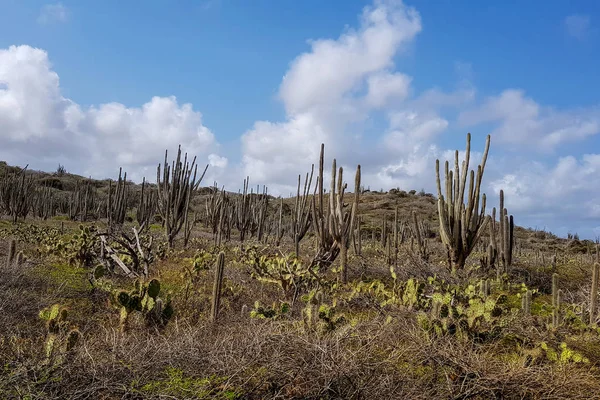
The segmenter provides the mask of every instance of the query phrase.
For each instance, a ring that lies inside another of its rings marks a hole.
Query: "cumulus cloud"
[[[600,208],[597,200],[600,196],[600,154],[585,154],[579,157],[571,156],[560,157],[555,163],[545,163],[534,161],[519,163],[516,168],[509,168],[504,164],[503,171],[509,171],[490,180],[488,186],[492,193],[499,194],[500,188],[504,190],[510,212],[518,214],[522,225],[542,228],[546,224],[564,228],[559,234],[566,234],[570,226],[571,233],[579,228],[579,233],[588,238],[594,238],[594,226],[600,219]]]
[[[336,39],[318,39],[310,42],[311,50],[298,56],[291,64],[281,83],[279,94],[287,114],[287,120],[282,122],[259,121],[242,137],[243,163],[246,173],[261,181],[267,181],[282,185],[293,181],[293,177],[310,167],[310,163],[318,161],[319,143],[326,143],[326,153],[344,157],[343,163],[355,161],[361,132],[361,126],[368,117],[371,110],[385,108],[391,103],[404,100],[408,95],[411,78],[393,70],[393,59],[414,37],[421,29],[420,15],[413,9],[396,0],[378,0],[371,6],[365,7],[361,15],[358,29],[349,29]]]
[[[526,96],[524,90],[508,89],[498,95],[487,98],[481,105],[464,111],[460,114],[458,120],[460,124],[466,127],[476,126],[485,123],[496,123],[492,135],[501,142],[512,144],[525,145],[530,148],[546,151],[551,151],[564,142],[579,141],[600,133],[600,109],[596,107],[566,110],[557,110],[550,107],[542,107],[532,99]]]
[[[37,22],[43,25],[51,23],[63,23],[68,21],[69,15],[68,9],[60,2],[55,4],[48,4],[43,6],[38,17]]]
[[[566,17],[564,23],[567,33],[571,36],[579,40],[585,39],[589,33],[591,26],[591,21],[589,15],[578,14],[574,14]]]
[[[154,97],[140,107],[128,107],[119,103],[107,103],[85,109],[73,101],[62,96],[57,73],[53,71],[46,52],[27,46],[12,46],[0,51],[0,140],[2,144],[0,156],[12,163],[34,162],[39,168],[53,168],[60,162],[67,166],[74,166],[77,172],[96,177],[113,176],[120,166],[130,171],[129,177],[141,179],[141,173],[153,179],[157,163],[161,161],[165,149],[171,149],[171,160],[179,144],[191,155],[198,156],[199,165],[211,153],[213,169],[225,168],[227,160],[217,155],[218,145],[213,134],[202,122],[202,115],[189,104],[178,104],[176,97]]]

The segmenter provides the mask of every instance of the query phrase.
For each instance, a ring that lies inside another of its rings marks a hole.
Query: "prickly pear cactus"
[[[113,291],[112,296],[113,304],[119,308],[120,312],[121,329],[126,330],[129,317],[132,312],[139,312],[143,314],[146,320],[147,324],[152,325],[165,326],[173,314],[173,310],[170,298],[165,301],[159,297],[161,288],[160,282],[156,279],[153,279],[146,284],[139,280],[135,280],[134,287],[131,291],[119,290]]]
[[[47,364],[57,365],[61,364],[64,360],[71,352],[75,347],[81,338],[81,334],[77,327],[72,326],[68,319],[68,309],[58,304],[56,304],[40,311],[39,316],[42,320],[46,321],[46,326],[47,332],[44,346]]]

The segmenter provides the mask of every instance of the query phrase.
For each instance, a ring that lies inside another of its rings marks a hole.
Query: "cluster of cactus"
[[[320,266],[330,266],[340,255],[340,282],[347,283],[347,252],[356,222],[356,217],[358,212],[361,174],[361,168],[358,164],[355,176],[354,198],[350,209],[344,211],[344,196],[347,185],[343,181],[343,168],[336,169],[336,159],[332,163],[331,183],[329,197],[329,206],[326,210],[324,199],[324,144],[322,144],[320,153],[319,174],[316,185],[316,192],[312,199],[312,216],[314,227],[318,242],[317,254],[311,263]]]
[[[136,219],[140,227],[140,231],[148,229],[155,215],[157,203],[156,202],[156,191],[147,189],[147,183],[144,176],[142,183],[141,191],[140,195],[140,199],[137,206],[136,213]]]
[[[230,200],[224,188],[219,190],[216,182],[215,182],[206,201],[206,220],[208,225],[212,231],[215,245],[219,247],[221,246],[223,239],[230,238],[231,232],[231,226],[232,216],[229,211],[232,209]]]
[[[97,238],[98,238],[96,226],[88,226],[80,225],[79,230],[69,238],[65,238],[56,240],[52,243],[46,245],[46,252],[57,255],[65,258],[68,263],[72,265],[82,267],[91,265],[96,255]]]
[[[37,187],[34,193],[34,198],[32,206],[33,216],[46,220],[50,217],[54,217],[57,212],[57,203],[53,191],[50,187],[47,186]]]
[[[59,229],[45,226],[38,226],[34,224],[20,224],[0,230],[0,235],[4,237],[7,236],[12,236],[16,238],[21,242],[45,246],[53,244],[60,238],[61,234]]]
[[[32,207],[34,202],[34,181],[33,176],[27,172],[27,166],[25,168],[10,172],[7,169],[4,176],[0,177],[0,210],[9,215],[12,219],[13,223],[16,223],[19,217],[25,219]]]
[[[315,278],[314,272],[310,270],[310,266],[304,266],[300,260],[293,256],[277,256],[261,255],[253,248],[247,252],[249,263],[252,268],[251,276],[260,281],[277,285],[283,292],[286,298],[290,298],[296,293],[298,293],[298,289],[304,289],[308,288]]]
[[[199,186],[208,168],[208,164],[200,176],[197,175],[196,157],[195,156],[190,164],[187,159],[187,152],[182,161],[181,156],[181,147],[179,146],[176,160],[170,165],[168,161],[168,151],[165,151],[164,163],[161,170],[160,163],[157,168],[157,208],[159,213],[162,218],[169,247],[173,247],[174,243],[176,237],[187,221],[192,196]]]
[[[558,348],[554,348],[545,342],[540,342],[539,349],[545,356],[549,361],[556,362],[560,364],[575,363],[582,363],[587,364],[590,362],[589,359],[582,354],[574,350],[569,348],[565,342],[561,342],[558,346]]]
[[[125,221],[126,213],[128,202],[127,172],[124,173],[120,167],[118,179],[113,190],[113,181],[109,179],[109,184],[107,202],[107,207],[106,212],[109,230],[114,226],[122,225]]]
[[[91,218],[96,218],[100,215],[103,204],[98,198],[97,194],[92,184],[92,180],[76,180],[76,185],[75,190],[71,193],[70,198],[64,199],[59,205],[59,211],[68,215],[70,220],[78,220],[82,222],[89,220]]]
[[[466,304],[457,300],[451,292],[444,293],[433,293],[432,298],[432,306],[430,312],[419,314],[419,321],[423,329],[435,335],[457,334],[466,335],[471,338],[484,339],[498,334],[500,327],[498,322],[503,314],[502,306],[506,304],[508,299],[504,293],[495,298],[475,296],[469,298]]]
[[[319,304],[314,304],[308,303],[302,311],[303,323],[306,328],[310,330],[325,333],[333,331],[347,322],[345,315],[340,314],[335,302],[331,305],[325,303]]]
[[[309,198],[310,192],[314,171],[314,163],[311,167],[310,176],[307,172],[304,182],[303,189],[301,192],[301,175],[298,175],[297,191],[292,215],[291,230],[290,232],[295,245],[295,253],[297,257],[300,257],[300,243],[310,228],[312,223],[312,215],[310,207]]]
[[[413,225],[414,233],[413,240],[411,240],[411,250],[413,249],[415,241],[416,243],[417,251],[420,258],[426,261],[429,259],[429,255],[428,242],[425,236],[425,230],[422,223],[419,223],[416,212],[414,211],[412,212],[413,220]]]
[[[263,186],[262,194],[258,185],[255,194],[252,188],[248,193],[249,183],[249,177],[245,177],[243,184],[243,189],[232,202],[225,202],[221,204],[229,207],[228,213],[230,218],[223,222],[232,222],[238,230],[240,241],[244,242],[248,234],[252,236],[257,236],[258,241],[262,241],[265,236],[265,231],[269,198],[266,186]],[[230,226],[226,229],[230,232]]]
[[[438,209],[440,229],[440,236],[448,252],[448,262],[451,269],[463,269],[467,258],[473,250],[486,226],[489,222],[490,217],[485,215],[486,198],[484,193],[481,197],[481,210],[479,210],[481,185],[490,144],[490,138],[488,134],[481,164],[477,167],[477,177],[472,169],[469,173],[469,186],[466,207],[464,203],[470,156],[470,143],[471,137],[468,133],[465,155],[465,159],[462,164],[462,172],[459,163],[459,152],[455,151],[455,162],[454,171],[450,170],[448,160],[445,164],[445,197],[442,191],[439,160],[436,160],[436,178],[438,193]]]
[[[489,243],[487,249],[487,254],[481,258],[481,265],[486,270],[496,267],[497,275],[499,277],[503,274],[508,272],[508,268],[512,265],[512,258],[514,243],[514,219],[512,215],[509,216],[507,210],[504,206],[504,192],[500,189],[500,211],[498,229],[496,222],[496,208],[494,207],[492,211],[491,221],[489,225]]]
[[[210,193],[206,201],[206,224],[212,231],[215,245],[220,247],[224,240],[231,240],[232,227],[239,231],[239,238],[242,243],[249,237],[255,237],[260,242],[268,242],[270,235],[277,229],[276,244],[281,240],[281,220],[282,213],[281,208],[278,222],[274,213],[269,213],[269,202],[270,198],[266,185],[261,190],[259,185],[255,190],[249,187],[249,177],[243,180],[242,190],[236,195],[227,195],[223,187],[220,191],[215,183],[210,189]]]
[[[152,279],[147,283],[143,283],[137,278],[131,291],[119,290],[112,292],[112,301],[120,310],[120,320],[122,329],[126,330],[129,317],[132,312],[139,312],[143,314],[147,323],[157,326],[165,326],[173,315],[174,311],[169,296],[165,302],[159,297],[161,287],[160,282],[156,279]]]
[[[73,327],[68,320],[68,309],[58,304],[56,304],[40,311],[39,316],[42,320],[46,321],[46,330],[45,349],[46,361],[57,364],[62,362],[64,357],[67,356],[80,340],[81,334],[77,327]]]

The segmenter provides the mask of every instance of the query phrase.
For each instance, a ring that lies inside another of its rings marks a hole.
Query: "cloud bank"
[[[286,195],[293,191],[297,176],[309,170],[311,163],[317,163],[320,143],[325,143],[327,163],[334,157],[350,172],[359,162],[362,166],[364,185],[376,189],[401,188],[434,191],[435,158],[451,158],[452,151],[441,144],[450,141],[463,144],[466,131],[473,131],[475,142],[482,143],[484,134],[492,133],[492,147],[484,180],[485,190],[493,206],[501,187],[505,190],[508,208],[522,225],[543,227],[545,222],[559,233],[578,231],[583,236],[591,237],[600,232],[600,154],[556,154],[563,146],[588,141],[600,133],[600,109],[597,104],[582,108],[560,109],[539,103],[520,88],[507,88],[498,93],[481,95],[469,80],[476,68],[476,60],[456,62],[460,77],[455,90],[447,92],[434,87],[418,93],[412,85],[420,76],[410,76],[396,67],[396,63],[414,43],[423,26],[419,11],[397,0],[377,0],[362,10],[354,27],[341,30],[338,37],[313,39],[308,42],[308,50],[292,60],[279,86],[278,97],[285,112],[285,119],[277,121],[258,120],[240,135],[241,158],[233,160],[221,153],[217,138],[203,122],[202,114],[190,104],[179,104],[176,97],[154,97],[138,107],[111,102],[85,108],[61,94],[59,76],[53,69],[46,51],[24,45],[0,49],[0,158],[14,164],[34,163],[38,168],[53,170],[60,162],[80,173],[97,177],[115,176],[121,165],[134,180],[146,176],[153,180],[157,163],[162,159],[166,147],[173,153],[179,144],[202,163],[211,164],[205,185],[215,179],[234,191],[247,174],[253,183],[267,184],[273,193]],[[581,36],[581,26],[587,22],[571,18],[564,22],[573,36]]]

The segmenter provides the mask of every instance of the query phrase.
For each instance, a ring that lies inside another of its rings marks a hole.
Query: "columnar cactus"
[[[524,313],[524,314],[529,315],[531,314],[532,294],[532,290],[528,290],[523,294],[522,301],[522,309]]]
[[[559,288],[559,279],[558,281],[559,276],[556,272],[552,276],[552,324],[553,328],[557,328],[560,323],[560,312],[561,292],[562,292]]]
[[[314,163],[311,167],[310,175],[307,173],[305,178],[302,193],[301,190],[301,175],[298,176],[297,193],[294,208],[292,214],[292,228],[291,232],[295,245],[295,253],[298,258],[300,255],[300,241],[304,238],[310,227],[312,222],[312,218],[309,202],[309,198],[314,170]]]
[[[136,212],[136,219],[140,227],[140,232],[148,228],[151,222],[155,212],[156,208],[156,192],[147,188],[147,184],[144,176],[142,184],[140,198]]]
[[[6,267],[11,267],[13,264],[15,259],[16,247],[16,243],[15,239],[11,239],[9,242],[8,251],[6,262]]]
[[[596,315],[597,307],[598,283],[600,272],[600,263],[596,262],[593,266],[592,273],[592,281],[590,297],[590,325],[595,325],[596,323],[597,313]]]
[[[504,206],[504,194],[503,190],[500,190],[500,240],[500,257],[502,261],[504,272],[508,272],[508,267],[512,265],[512,256],[514,241],[514,220],[512,215],[508,216],[507,210]]]
[[[196,158],[194,157],[190,165],[187,159],[187,152],[184,156],[183,162],[181,159],[181,147],[179,146],[176,160],[169,166],[168,159],[168,152],[165,150],[165,157],[162,170],[160,163],[157,169],[157,187],[158,211],[162,218],[169,247],[173,247],[175,238],[185,223],[189,209],[191,197],[200,184],[208,168],[208,164],[202,173],[198,178],[197,171]]]
[[[412,214],[413,217],[414,231],[419,256],[424,260],[428,260],[429,256],[427,245],[427,240],[423,236],[420,228],[418,219],[415,211],[413,211]]]
[[[462,174],[459,165],[459,152],[455,151],[455,164],[454,171],[449,170],[449,162],[445,162],[445,181],[446,197],[442,193],[439,165],[439,160],[436,160],[436,177],[438,193],[438,209],[440,229],[440,236],[447,249],[449,265],[452,269],[463,269],[467,258],[474,248],[488,222],[490,217],[485,215],[486,194],[481,195],[481,212],[479,208],[481,184],[490,144],[490,138],[488,134],[481,164],[477,167],[477,177],[472,169],[470,174],[467,204],[464,204],[465,197],[466,183],[470,157],[470,143],[471,137],[468,133],[467,140],[465,158],[462,164]]]
[[[347,184],[343,184],[343,168],[340,166],[337,182],[337,192],[336,189],[336,161],[334,158],[332,170],[332,179],[330,197],[330,230],[334,238],[340,249],[340,280],[343,284],[347,282],[347,252],[349,245],[349,240],[354,228],[355,220],[358,209],[361,172],[361,168],[359,164],[356,169],[354,200],[350,212],[343,213],[343,198]]]
[[[17,222],[18,218],[26,218],[33,205],[34,195],[34,185],[35,181],[31,175],[27,173],[27,166],[15,173],[6,173],[6,175],[0,178],[0,205],[8,215],[12,217],[13,224]]]
[[[242,191],[236,199],[235,208],[235,224],[239,232],[240,236],[240,241],[244,242],[246,234],[249,228],[250,228],[251,220],[250,204],[251,200],[248,192],[249,180],[249,176],[245,179],[244,179]]]
[[[220,302],[222,287],[224,271],[224,252],[220,252],[215,266],[215,273],[213,289],[211,311],[211,319],[214,323],[218,318]]]
[[[324,144],[321,144],[319,174],[317,182],[317,193],[313,198],[312,209],[314,226],[318,240],[318,251],[312,262],[313,265],[329,265],[334,262],[339,253],[341,257],[340,280],[345,283],[347,279],[347,252],[354,227],[358,208],[360,188],[360,165],[358,165],[355,177],[355,184],[354,199],[350,211],[343,212],[343,200],[347,184],[343,184],[343,170],[340,166],[338,173],[335,158],[332,164],[332,176],[328,210],[325,209],[323,182],[324,152]]]
[[[112,180],[109,181],[109,188],[107,204],[107,216],[109,228],[115,225],[122,225],[125,221],[128,197],[128,190],[126,185],[127,175],[126,171],[124,175],[121,167],[119,171],[119,176],[113,190]]]

